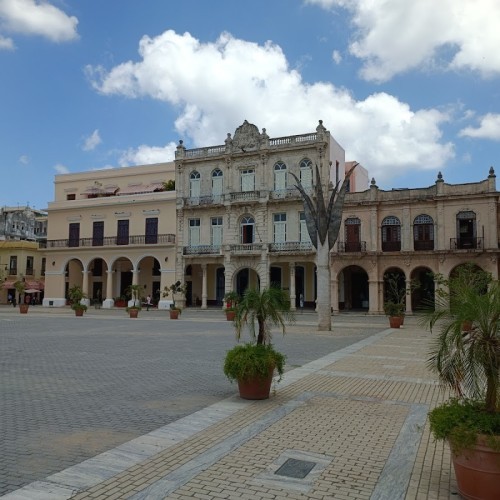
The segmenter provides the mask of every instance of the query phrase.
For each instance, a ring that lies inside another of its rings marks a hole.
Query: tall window
[[[361,251],[361,222],[359,218],[355,217],[350,217],[345,220],[345,252],[357,252]]]
[[[222,246],[223,226],[223,217],[211,217],[211,246]]]
[[[26,275],[33,275],[34,273],[34,257],[32,256],[27,256],[26,261]]]
[[[46,266],[46,259],[47,258],[43,257],[41,263],[41,276],[45,276]]]
[[[212,197],[217,200],[221,200],[220,199],[223,193],[223,174],[221,170],[217,168],[213,170],[212,175]]]
[[[303,187],[306,188],[312,187],[312,162],[308,159],[303,159],[300,163],[300,181]]]
[[[282,243],[286,242],[286,213],[279,213],[273,215],[274,233],[274,243]]]
[[[277,162],[274,167],[274,191],[284,191],[286,188],[287,173],[287,169],[286,165],[282,162]]]
[[[9,269],[9,275],[17,275],[18,271],[17,266],[17,256],[10,256]]]
[[[129,220],[118,220],[117,223],[117,245],[128,245],[129,243]]]
[[[476,229],[476,216],[475,212],[471,211],[463,211],[458,213],[456,217],[457,223],[457,248],[462,249],[473,248],[477,248]]]
[[[246,169],[241,171],[241,191],[243,192],[247,192],[254,191],[255,189],[255,170],[253,169]]]
[[[200,244],[200,219],[189,219],[189,243],[188,241],[189,246],[199,246]]]
[[[299,227],[300,242],[307,243],[311,243],[311,241],[307,228],[305,214],[304,212],[300,212],[299,218],[300,220],[300,229]]]
[[[93,222],[93,230],[92,245],[95,246],[103,246],[104,242],[104,221],[97,221]]]
[[[382,222],[382,251],[401,251],[401,226],[400,221],[397,217],[393,216],[387,216]]]
[[[99,258],[95,258],[93,262],[92,275],[97,277],[103,275],[103,260]]]
[[[241,243],[245,244],[254,243],[254,236],[255,222],[252,216],[244,216],[241,221]]]
[[[78,247],[79,245],[80,233],[80,223],[70,223],[69,226],[69,237],[68,246],[71,247]]]
[[[158,243],[158,218],[146,218],[145,223],[145,244],[154,244]]]
[[[434,250],[434,229],[433,220],[430,216],[425,214],[421,214],[415,218],[413,224],[414,246],[414,250]]]
[[[193,171],[190,175],[190,197],[193,198],[200,198],[201,178],[199,172],[195,171]]]

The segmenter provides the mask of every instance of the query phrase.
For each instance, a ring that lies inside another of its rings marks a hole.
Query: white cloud
[[[465,136],[473,138],[487,139],[496,140],[500,140],[500,114],[495,114],[489,113],[480,118],[479,127],[476,128],[472,127],[467,127],[461,130],[459,134],[461,136]]]
[[[14,50],[15,48],[13,40],[10,38],[5,37],[1,35],[0,36],[0,50]]]
[[[155,38],[143,37],[138,47],[142,60],[136,63],[131,61],[118,65],[107,72],[101,67],[88,67],[87,71],[94,87],[103,94],[136,97],[148,96],[174,105],[180,110],[174,125],[182,138],[190,137],[195,146],[222,144],[228,132],[232,132],[246,119],[260,127],[265,127],[271,137],[309,132],[315,129],[319,119],[323,119],[326,127],[347,151],[347,157],[361,162],[378,181],[395,177],[396,168],[399,172],[441,168],[454,155],[452,143],[442,143],[440,125],[450,119],[448,115],[433,109],[411,110],[409,105],[385,93],[374,94],[359,102],[350,93],[329,83],[305,84],[297,70],[290,69],[281,48],[269,42],[261,45],[236,39],[224,32],[216,42],[203,44],[187,33],[180,35],[172,31],[167,31]],[[123,156],[126,162],[143,163],[173,159],[173,146],[166,147],[172,154],[169,158],[163,158],[164,148],[159,148],[160,160],[154,159],[157,149],[144,146]]]
[[[92,134],[86,138],[84,144],[82,148],[85,151],[91,151],[95,149],[102,141],[97,128],[96,130],[94,130]]]
[[[69,16],[61,10],[46,1],[32,0],[0,0],[0,29],[14,33],[28,35],[39,35],[47,38],[55,42],[62,42],[72,40],[78,38],[77,29],[78,19],[73,16]]]
[[[66,174],[70,172],[68,168],[65,166],[61,164],[58,164],[54,166],[54,170],[59,174]]]
[[[340,64],[341,60],[342,62],[342,57],[339,51],[338,50],[334,50],[332,53],[332,59],[336,64]]]
[[[357,29],[350,47],[351,53],[365,61],[361,73],[365,79],[382,82],[390,79],[395,75],[418,67],[439,66],[449,70],[474,70],[485,76],[500,74],[500,29],[500,2],[496,0],[424,0],[409,2],[398,0],[387,0],[380,2],[368,0],[305,0],[309,4],[315,4],[326,9],[345,8],[352,14],[352,22]]]
[[[29,163],[29,157],[27,155],[23,155],[19,158],[18,162],[24,165],[30,164]]]
[[[172,142],[162,147],[158,147],[142,145],[137,148],[132,148],[123,153],[120,158],[119,161],[120,166],[140,165],[161,163],[174,160],[176,144]]]

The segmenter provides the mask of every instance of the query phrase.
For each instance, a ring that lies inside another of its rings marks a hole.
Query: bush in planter
[[[264,399],[268,397],[274,369],[282,376],[285,359],[284,355],[274,350],[271,344],[271,326],[280,326],[284,335],[286,328],[285,321],[292,321],[294,317],[290,309],[289,297],[282,289],[271,287],[261,291],[254,289],[247,289],[236,307],[234,322],[237,340],[240,340],[243,330],[247,329],[252,339],[251,343],[236,346],[227,352],[224,364],[224,372],[229,379],[238,381],[241,396],[248,399]],[[252,392],[254,388],[256,392]]]
[[[455,279],[452,286],[436,295],[436,308],[426,313],[422,321],[429,325],[430,329],[437,328],[439,333],[432,346],[428,363],[429,368],[438,374],[441,384],[454,392],[456,398],[433,409],[429,415],[431,429],[436,439],[447,439],[451,446],[459,490],[463,496],[481,498],[500,498],[500,455],[494,456],[490,470],[495,471],[492,479],[485,471],[486,457],[493,456],[493,450],[500,450],[500,282],[490,283],[489,288],[470,286],[471,281],[484,284],[489,278],[486,272],[470,268],[463,270],[459,280]],[[476,459],[480,456],[482,472],[474,470]],[[471,322],[471,330],[464,331],[464,321]],[[466,276],[471,273],[479,273],[483,276]],[[487,452],[483,450],[483,444],[490,448]],[[490,491],[481,490],[489,487],[494,488]]]
[[[162,293],[163,298],[169,297],[171,293],[173,302],[170,306],[170,311],[178,311],[179,315],[181,313],[181,309],[175,305],[175,301],[176,295],[182,295],[184,296],[187,290],[187,284],[183,284],[179,281],[176,281],[169,286],[165,286]]]

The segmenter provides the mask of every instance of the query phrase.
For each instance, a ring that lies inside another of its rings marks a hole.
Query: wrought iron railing
[[[260,252],[262,249],[262,243],[250,243],[248,244],[234,244],[230,245],[230,250],[231,252],[236,254],[241,253],[245,253]]]
[[[415,251],[419,251],[434,250],[434,240],[414,240],[414,249]]]
[[[338,245],[338,251],[339,253],[350,252],[366,252],[366,242],[364,241],[360,241],[358,242],[339,242]]]
[[[258,200],[260,197],[260,191],[246,191],[244,192],[234,192],[230,194],[230,197],[231,201],[247,201]]]
[[[462,237],[460,238],[450,238],[450,250],[464,249],[468,249],[483,250],[483,237]]]
[[[198,245],[196,246],[187,246],[183,247],[183,255],[205,255],[209,254],[213,255],[215,254],[217,255],[221,253],[221,245]]]
[[[51,240],[47,240],[47,248],[85,247],[109,246],[126,245],[175,244],[175,234],[160,234],[158,235],[148,235],[118,236],[99,238],[62,239]]]
[[[382,251],[386,252],[387,251],[400,251],[401,249],[401,241],[383,241],[382,244]]]
[[[312,242],[282,242],[280,243],[269,243],[269,251],[272,252],[286,253],[305,252],[309,252],[313,250]]]

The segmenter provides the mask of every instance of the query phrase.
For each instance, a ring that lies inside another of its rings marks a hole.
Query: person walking
[[[151,305],[152,305],[151,302],[151,297],[148,293],[146,300],[146,306],[148,312]]]

